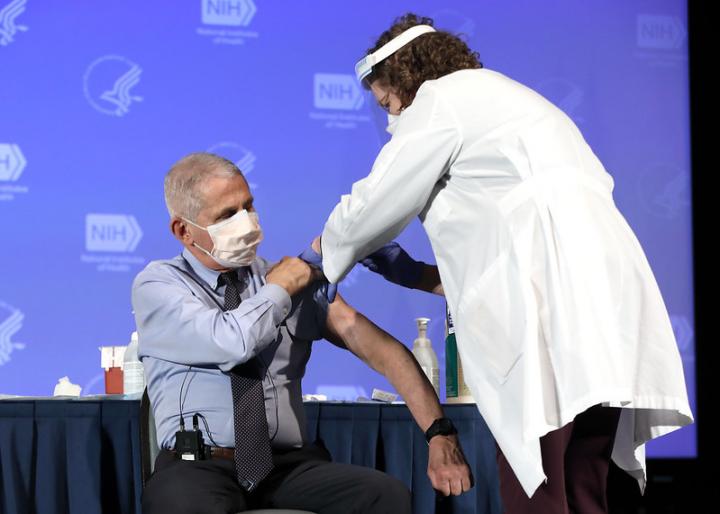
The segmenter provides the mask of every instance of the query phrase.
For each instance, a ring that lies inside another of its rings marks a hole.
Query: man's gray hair
[[[209,177],[222,177],[231,178],[239,174],[243,175],[234,163],[220,156],[204,152],[199,152],[187,155],[173,165],[165,177],[164,184],[164,190],[166,206],[171,217],[178,216],[195,222],[200,211],[204,206],[205,185]]]

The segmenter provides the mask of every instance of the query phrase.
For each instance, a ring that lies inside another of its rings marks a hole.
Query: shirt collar
[[[215,290],[222,285],[217,283],[221,272],[209,268],[203,264],[186,248],[183,250],[182,255],[197,275]],[[240,281],[244,280],[247,273],[248,267],[237,268],[237,275]]]

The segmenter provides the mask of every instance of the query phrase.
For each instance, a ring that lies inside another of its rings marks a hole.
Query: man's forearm
[[[132,303],[137,326],[141,339],[140,350],[143,355],[186,365],[207,364],[216,364],[224,371],[228,371],[238,364],[251,359],[276,339],[278,327],[291,307],[291,300],[286,291],[277,285],[265,285],[258,293],[242,302],[235,310],[223,311],[213,305],[209,305],[179,285],[150,279],[134,285],[132,296]]]
[[[359,354],[371,367],[385,376],[403,398],[417,423],[423,432],[427,430],[434,420],[443,416],[442,409],[435,391],[410,351],[401,343],[357,312],[355,322],[345,331],[344,338],[347,344],[352,350],[359,349]]]
[[[435,420],[444,416],[437,396],[432,386],[413,356],[405,346],[345,303],[339,294],[336,301],[329,306],[325,335],[328,340],[351,351],[374,369],[385,376],[403,397],[416,422],[424,433]],[[471,487],[472,475],[463,455],[456,435],[433,437],[429,446],[428,475],[434,488],[446,495],[463,493]]]
[[[432,385],[409,350],[402,344],[396,343],[393,348],[388,350],[388,353],[397,353],[397,355],[388,355],[385,376],[395,388],[405,401],[415,420],[423,432],[427,430],[434,420],[443,417],[443,412],[437,395]]]

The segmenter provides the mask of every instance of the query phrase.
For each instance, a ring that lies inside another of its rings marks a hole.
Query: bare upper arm
[[[351,306],[338,294],[335,301],[329,305],[326,327],[326,338],[335,345],[350,351],[373,368],[377,367],[373,354],[373,348],[377,346],[378,336],[383,332],[363,315]]]
[[[323,337],[338,347],[345,349],[349,349],[344,339],[346,338],[355,317],[359,313],[346,302],[339,293],[337,295],[334,302],[328,304],[328,308],[325,327],[323,331]]]

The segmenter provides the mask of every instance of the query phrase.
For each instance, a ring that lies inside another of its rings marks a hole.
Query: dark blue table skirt
[[[139,433],[139,401],[107,398],[100,400],[0,400],[0,513],[139,513],[141,492]],[[380,469],[402,480],[413,491],[413,512],[417,514],[436,512],[436,495],[426,475],[428,447],[405,405],[326,403],[306,403],[309,436],[323,439],[336,462],[350,463]],[[494,441],[476,408],[469,405],[447,405],[445,411],[458,427],[464,452],[475,476],[475,487],[463,496],[440,502],[437,506],[437,512],[472,513],[501,513]]]

